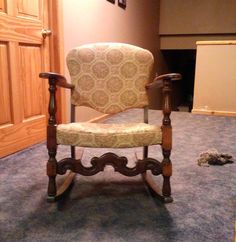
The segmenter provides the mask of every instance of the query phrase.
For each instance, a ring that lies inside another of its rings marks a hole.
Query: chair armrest
[[[146,85],[146,89],[153,88],[153,87],[162,88],[163,86],[163,82],[164,80],[169,81],[174,81],[182,79],[182,78],[181,74],[177,73],[167,73],[169,74],[158,75],[157,74],[153,81],[153,82],[150,83]]]
[[[180,80],[182,78],[181,74],[177,73],[167,73],[169,74],[157,75],[154,79],[154,81],[163,80],[172,80],[170,81]]]
[[[65,88],[70,89],[74,89],[75,86],[72,84],[68,83],[65,77],[57,73],[49,72],[43,72],[39,74],[39,77],[45,79],[53,80],[55,84],[55,85]]]
[[[162,147],[164,156],[169,154],[170,156],[170,151],[172,148],[172,129],[170,116],[172,109],[172,100],[171,96],[172,90],[172,82],[181,79],[181,75],[177,73],[168,73],[170,74],[159,75],[161,76],[156,76],[152,84],[150,85],[160,85],[161,83],[162,93],[162,110],[163,114],[162,125]]]
[[[49,86],[49,90],[48,88],[50,94],[49,97],[49,101],[48,110],[49,114],[48,125],[48,129],[47,134],[48,132],[48,137],[51,137],[56,143],[55,139],[56,141],[55,134],[56,136],[55,125],[57,124],[56,117],[57,108],[56,95],[57,86],[58,86],[73,90],[74,89],[74,85],[67,82],[65,77],[57,73],[49,72],[43,72],[39,74],[39,77],[44,79],[48,79]],[[49,142],[48,145],[49,146],[50,146]]]

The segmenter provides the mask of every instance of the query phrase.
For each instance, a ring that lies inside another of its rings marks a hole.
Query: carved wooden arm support
[[[63,76],[57,73],[49,72],[43,72],[39,74],[39,77],[44,79],[48,79],[49,85],[49,90],[50,94],[48,110],[49,114],[49,118],[48,123],[50,125],[56,125],[56,113],[57,109],[56,100],[56,93],[57,87],[55,86],[58,86],[69,89],[73,90],[74,89],[74,85],[67,82],[66,78]]]
[[[172,83],[174,81],[179,80],[182,78],[181,74],[177,73],[168,73],[170,74],[166,74],[160,75],[155,77],[152,83],[146,85],[147,90],[148,89],[156,87],[161,88],[162,88],[162,110],[163,114],[162,127],[162,135],[163,133],[162,145],[164,157],[169,155],[169,153],[172,147],[172,132],[171,121],[170,116],[172,107],[171,103]]]
[[[167,80],[167,79],[172,81],[179,80],[182,78],[181,74],[177,73],[167,73],[169,74],[157,75],[154,79],[154,81],[163,80]]]
[[[146,85],[146,87],[147,89],[155,87],[159,87],[159,88],[163,87],[163,81],[165,80],[174,81],[182,79],[182,78],[181,74],[177,73],[167,73],[169,74],[158,75],[157,74],[153,81],[153,82],[150,83]]]
[[[44,79],[48,79],[49,81],[49,86],[50,84],[50,80],[52,84],[62,87],[69,89],[74,89],[74,85],[67,82],[66,78],[63,76],[57,73],[49,72],[43,72],[39,74],[39,77]]]

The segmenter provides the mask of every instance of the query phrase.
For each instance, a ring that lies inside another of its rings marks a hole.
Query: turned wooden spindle
[[[49,178],[48,191],[48,197],[50,200],[50,197],[55,197],[57,192],[55,179],[57,172],[57,161],[55,157],[56,157],[57,148],[56,137],[56,113],[57,109],[56,104],[56,80],[52,77],[50,78],[49,79],[49,88],[50,96],[48,109],[49,115],[47,130],[47,146],[49,158],[47,164],[47,174]]]
[[[163,156],[162,167],[163,171],[162,172],[164,180],[163,179],[163,184],[162,193],[164,197],[166,197],[170,198],[171,194],[170,179],[171,174],[172,176],[172,166],[170,158],[171,151],[172,145],[172,131],[170,115],[171,113],[171,97],[172,87],[171,78],[164,78],[163,81],[163,92],[162,90],[163,96],[163,114],[162,129],[163,135],[162,150]]]

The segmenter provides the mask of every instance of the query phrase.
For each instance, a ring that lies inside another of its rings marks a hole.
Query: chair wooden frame
[[[47,174],[49,178],[48,189],[48,201],[55,201],[61,197],[70,187],[73,182],[73,179],[76,173],[86,176],[92,176],[103,170],[106,165],[112,165],[116,171],[126,176],[134,176],[141,174],[147,183],[150,189],[154,191],[163,202],[167,203],[172,202],[171,191],[170,178],[172,174],[172,164],[170,158],[172,146],[172,129],[170,116],[171,112],[171,103],[172,81],[181,79],[181,75],[177,73],[164,74],[156,77],[153,82],[146,86],[147,89],[157,85],[162,86],[163,102],[162,109],[163,113],[162,130],[162,146],[163,159],[161,162],[155,159],[148,157],[148,145],[143,148],[143,159],[137,159],[136,166],[131,168],[127,166],[128,161],[126,157],[120,157],[115,154],[110,152],[106,153],[100,157],[95,157],[91,159],[91,167],[84,167],[81,162],[81,158],[76,158],[75,147],[71,145],[71,157],[57,161],[56,157],[57,149],[56,131],[57,127],[56,114],[57,109],[56,100],[56,94],[57,86],[73,90],[74,89],[74,85],[67,82],[65,77],[59,74],[50,72],[39,73],[40,78],[48,79],[50,96],[48,109],[49,115],[47,130],[47,146],[49,157],[47,164]],[[148,172],[149,169],[153,175],[163,175],[163,183],[161,191],[156,185]],[[56,176],[65,174],[67,170],[71,170],[61,187],[57,189],[56,180]],[[75,122],[75,106],[71,104],[71,121]],[[144,122],[148,122],[147,108],[144,108]]]

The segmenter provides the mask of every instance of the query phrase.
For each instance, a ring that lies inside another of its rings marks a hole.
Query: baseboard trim
[[[194,109],[193,109],[192,110],[191,112],[194,114],[212,115],[217,116],[231,116],[235,117],[236,116],[236,112],[229,111],[225,111],[211,110]]]

